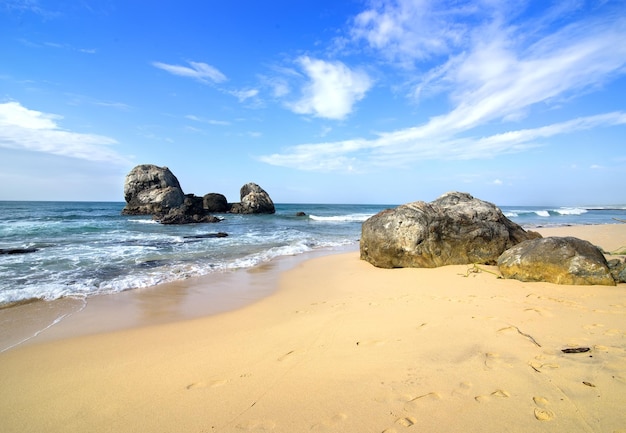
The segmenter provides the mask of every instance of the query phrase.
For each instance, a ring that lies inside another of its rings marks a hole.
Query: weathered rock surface
[[[255,183],[247,183],[240,188],[240,203],[234,203],[231,205],[230,212],[242,214],[256,214],[260,213],[271,214],[275,213],[275,206],[268,193]]]
[[[178,207],[169,209],[167,213],[157,213],[153,215],[153,219],[156,220],[162,224],[180,224],[203,223],[212,223],[221,221],[221,219],[214,216],[203,208],[203,197],[198,197],[192,194],[185,195],[185,197],[182,205]]]
[[[181,206],[184,202],[185,196],[176,176],[166,167],[159,167],[155,165],[147,164],[139,165],[132,169],[126,177],[124,187],[124,196],[127,204],[121,213],[125,215],[150,215],[160,213],[166,213],[171,209]]]
[[[621,259],[612,259],[607,261],[611,274],[617,283],[626,283],[626,262]]]
[[[190,194],[185,195],[176,177],[167,167],[160,167],[149,164],[145,164],[134,167],[126,177],[124,188],[124,195],[127,204],[122,211],[122,215],[152,215],[154,219],[163,224],[181,224],[215,222],[222,220],[209,214],[230,212],[246,214],[263,213],[275,213],[275,207],[268,193],[256,184],[252,183],[245,184],[240,191],[240,203],[229,204],[225,196],[217,193],[210,193],[200,197]]]
[[[383,211],[363,222],[360,244],[360,257],[378,267],[386,268],[403,267],[422,267],[431,268],[445,265],[478,263],[485,264],[495,264],[499,256],[507,249],[525,240],[540,236],[539,233],[527,232],[520,226],[506,218],[495,205],[475,198],[466,193],[452,192],[444,195],[429,204],[421,201],[411,203]]]
[[[224,213],[229,210],[229,205],[225,196],[221,194],[217,193],[208,193],[203,196],[203,207],[207,212]]]
[[[529,282],[534,281],[541,281],[559,284],[586,285],[615,285],[615,281],[611,274],[606,260],[600,249],[587,241],[572,237],[547,237],[549,238],[534,239],[523,242],[505,251],[498,259],[498,265],[503,277]]]

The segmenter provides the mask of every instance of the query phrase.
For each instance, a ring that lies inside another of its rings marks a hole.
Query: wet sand
[[[480,267],[485,271],[473,272],[471,266],[450,266],[434,269],[379,269],[359,260],[356,250],[348,253],[312,258],[281,274],[276,288],[258,275],[272,276],[273,270],[261,270],[239,285],[257,282],[267,295],[239,308],[205,317],[189,318],[183,313],[178,320],[149,323],[130,317],[139,309],[117,312],[103,303],[100,310],[85,308],[71,317],[83,325],[87,314],[127,323],[116,330],[85,334],[32,341],[0,354],[0,427],[7,432],[132,432],[328,431],[345,432],[492,432],[511,431],[538,432],[626,432],[626,286],[566,286],[499,279],[487,270],[497,272],[496,267]],[[571,235],[586,239],[610,252],[626,246],[626,224],[540,229],[544,235]],[[161,302],[146,301],[142,306],[145,315],[159,317]],[[583,348],[588,352],[564,353],[563,349]]]

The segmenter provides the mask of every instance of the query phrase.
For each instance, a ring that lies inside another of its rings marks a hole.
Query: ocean
[[[6,202],[0,202],[0,250],[33,249],[37,251],[20,254],[0,254],[0,306],[35,299],[53,300],[65,297],[85,298],[94,295],[112,293],[218,272],[253,267],[281,256],[298,255],[313,251],[358,247],[362,222],[379,211],[396,205],[276,204],[276,213],[272,215],[252,215],[222,214],[223,221],[214,224],[160,225],[147,216],[121,216],[123,202]],[[626,220],[626,206],[588,207],[502,207],[506,216],[526,228],[570,225],[615,223],[617,219]],[[218,237],[216,233],[227,233],[226,237]],[[297,212],[304,212],[306,216],[297,216]]]

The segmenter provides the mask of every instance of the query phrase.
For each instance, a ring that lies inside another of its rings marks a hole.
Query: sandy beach
[[[496,267],[449,266],[433,269],[380,269],[360,260],[357,251],[311,258],[284,272],[280,266],[252,273],[229,283],[259,285],[260,300],[231,305],[231,311],[207,311],[208,317],[189,307],[175,320],[137,320],[137,307],[122,311],[104,301],[76,312],[55,339],[39,338],[0,354],[0,432],[222,432],[255,431],[296,432],[315,431],[359,433],[366,432],[626,432],[626,286],[569,286],[498,279]],[[626,224],[539,229],[543,235],[574,236],[591,241],[608,252],[626,249]],[[163,302],[142,303],[141,314],[158,317]],[[109,330],[96,325],[108,317],[121,325]],[[564,353],[562,349],[589,348],[588,352]],[[71,332],[68,324],[94,329]],[[196,281],[192,290],[199,290],[203,284]]]

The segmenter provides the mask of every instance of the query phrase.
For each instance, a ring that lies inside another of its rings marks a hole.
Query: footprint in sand
[[[501,358],[500,354],[492,352],[486,352],[485,355],[484,364],[487,369],[491,370],[500,366],[508,367],[512,367],[511,363],[506,362]]]
[[[225,380],[212,380],[214,381],[209,381],[207,382],[203,381],[195,382],[185,387],[189,390],[196,389],[209,388],[213,388],[225,385],[229,381]]]
[[[416,419],[410,416],[407,417],[396,419],[396,424],[403,425],[401,426],[408,427],[413,426],[417,421]]]
[[[474,398],[477,402],[481,403],[489,401],[492,397],[499,398],[506,398],[510,397],[510,393],[506,391],[501,389],[497,389],[490,394],[488,395],[481,395],[477,396]]]
[[[312,426],[311,425],[311,430],[316,431],[328,431],[329,429],[336,432],[337,427],[348,418],[348,415],[340,412],[341,413],[337,413],[328,419],[321,422]]]
[[[534,402],[537,406],[534,410],[534,415],[537,420],[542,421],[551,421],[554,417],[554,413],[546,407],[550,404],[546,398],[540,396],[536,396],[532,398]]]
[[[441,394],[434,392],[429,393],[425,394],[409,399],[404,405],[404,409],[408,411],[412,410],[430,401],[438,401],[442,399]]]

